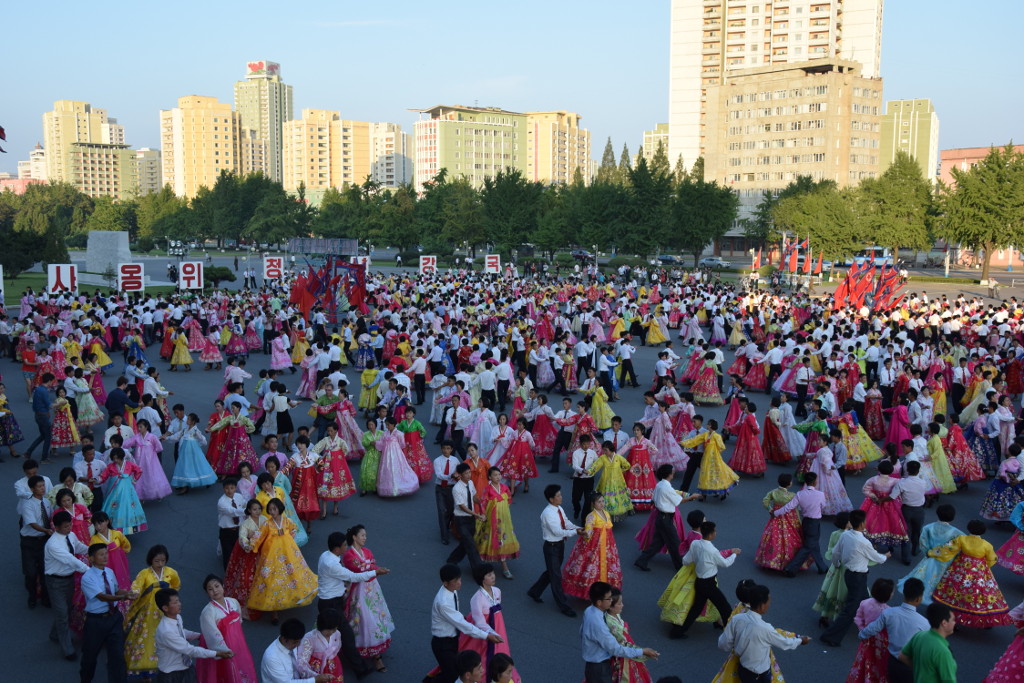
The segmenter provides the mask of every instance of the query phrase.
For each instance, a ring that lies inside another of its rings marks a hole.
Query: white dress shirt
[[[459,480],[454,486],[453,491],[454,508],[453,512],[454,516],[467,517],[473,516],[472,510],[473,508],[472,501],[475,500],[476,493],[475,486],[472,481],[463,481]],[[468,513],[462,510],[460,506],[464,506],[471,511]]]
[[[217,502],[218,520],[218,524],[219,528],[237,528],[241,520],[245,515],[245,507],[246,499],[236,491],[231,498],[226,495],[221,495]]]
[[[67,577],[77,572],[84,573],[90,567],[77,558],[75,554],[87,555],[88,547],[80,541],[74,534],[62,535],[54,532],[46,542],[44,551],[45,569],[45,574],[50,575]],[[69,547],[69,541],[72,551]]]
[[[549,503],[544,509],[541,514],[541,519],[542,535],[545,542],[555,543],[563,541],[567,538],[576,536],[576,530],[579,528],[571,522],[562,510],[560,506],[553,505]]]
[[[904,473],[903,477],[898,480],[895,486],[889,495],[894,498],[898,496],[901,500],[903,505],[914,507],[922,507],[925,503],[925,495],[928,488],[928,485],[920,475],[911,475]]]
[[[444,487],[454,486],[456,477],[456,468],[460,461],[454,456],[448,456],[446,459],[443,455],[433,459],[433,466],[435,477],[434,484]],[[444,473],[447,468],[447,474]]]
[[[686,554],[682,560],[682,564],[694,564],[697,576],[702,579],[710,578],[716,575],[719,567],[730,567],[735,561],[737,556],[733,554],[726,558],[721,556],[721,552],[708,540],[697,540],[692,542]]]
[[[483,630],[466,620],[459,608],[458,593],[449,590],[442,586],[439,590],[434,599],[431,610],[431,634],[435,637],[456,637],[460,631],[473,638],[484,639],[494,632],[490,629]]]
[[[371,570],[364,572],[353,572],[343,565],[340,557],[329,551],[324,551],[318,561],[317,573],[319,580],[319,586],[318,597],[324,600],[342,597],[348,589],[348,585],[353,582],[365,582],[376,577],[376,570]]]
[[[189,669],[192,665],[195,658],[215,658],[218,652],[189,644],[188,640],[196,640],[203,634],[184,629],[180,615],[172,619],[166,616],[161,617],[155,635],[158,666],[159,672],[170,673]]]
[[[749,671],[760,674],[769,670],[771,666],[770,659],[772,646],[787,650],[794,649],[801,644],[801,638],[782,636],[756,612],[748,611],[733,616],[728,622],[718,641],[719,649],[728,652],[735,652],[739,659],[740,665]]]
[[[588,448],[589,449],[577,448],[572,455],[572,465],[575,478],[592,478],[593,474],[589,472],[596,461],[597,455],[595,450]]]
[[[833,552],[833,563],[836,567],[843,566],[848,571],[867,573],[870,561],[880,564],[886,562],[886,557],[875,551],[871,542],[859,531],[852,529],[847,529],[841,536]]]
[[[674,513],[676,509],[683,499],[682,495],[673,488],[670,480],[666,479],[657,482],[652,495],[652,502],[659,512],[670,514]]]
[[[263,683],[315,683],[315,677],[297,677],[296,659],[293,650],[289,650],[282,645],[279,638],[275,638],[273,642],[268,646],[264,652],[261,664],[260,672]]]

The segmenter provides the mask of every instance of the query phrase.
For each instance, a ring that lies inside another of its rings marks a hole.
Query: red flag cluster
[[[896,269],[889,266],[883,266],[876,281],[876,268],[873,264],[869,266],[865,263],[859,264],[855,262],[837,289],[834,298],[836,306],[851,306],[858,309],[863,306],[869,294],[872,298],[871,307],[876,310],[889,310],[897,305],[903,297],[893,298],[903,286]]]
[[[358,265],[342,261],[338,259],[329,258],[325,265],[316,270],[311,267],[296,278],[289,297],[290,303],[296,304],[306,317],[313,305],[319,301],[323,302],[334,323],[338,310],[338,300],[340,296],[345,296],[350,306],[359,309],[361,313],[366,313],[368,309],[366,301],[365,265]]]

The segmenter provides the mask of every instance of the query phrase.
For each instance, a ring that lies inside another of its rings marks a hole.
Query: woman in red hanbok
[[[657,452],[657,447],[650,440],[646,438],[644,425],[636,422],[633,426],[633,436],[619,448],[618,454],[626,458],[631,468],[623,473],[630,500],[635,511],[642,511],[651,510],[653,493],[656,482],[654,474],[651,456]]]
[[[888,662],[889,658],[887,633],[883,630],[879,634],[867,639],[860,640],[854,663],[846,679],[846,683],[883,683],[888,680]],[[884,610],[889,608],[888,601],[892,598],[895,586],[891,579],[880,578],[875,580],[871,588],[871,596],[861,602],[855,615],[854,622],[858,630],[862,630],[878,618]]]
[[[767,375],[763,359],[763,350],[761,345],[758,345],[756,355],[752,355],[748,350],[748,356],[750,359],[750,368],[743,378],[742,383],[745,388],[749,391],[757,391],[768,392],[767,383]]]
[[[512,495],[514,495],[519,484],[524,483],[524,493],[529,491],[529,479],[538,477],[538,472],[534,456],[534,444],[532,435],[526,428],[526,420],[523,416],[517,419],[517,427],[504,456],[500,462],[499,469],[503,477],[509,480],[512,484]]]
[[[864,535],[876,546],[894,549],[909,541],[906,523],[902,515],[900,498],[892,498],[892,490],[899,480],[891,476],[895,467],[889,460],[882,460],[878,466],[878,475],[868,478],[861,489],[865,497],[860,507],[866,514]]]
[[[764,456],[767,461],[783,464],[789,462],[792,457],[787,443],[782,432],[782,414],[780,409],[781,401],[779,397],[772,397],[771,406],[767,414],[762,431],[763,435],[761,445]]]
[[[310,443],[308,437],[303,435],[296,439],[296,453],[290,457],[289,464],[292,474],[292,486],[290,496],[299,519],[306,522],[306,530],[309,531],[311,520],[317,519],[320,514],[318,491],[321,482],[318,466],[320,456],[309,449]]]
[[[798,510],[794,508],[779,516],[775,516],[774,512],[789,503],[796,495],[789,490],[793,481],[792,474],[784,473],[778,476],[778,488],[772,490],[763,498],[762,503],[769,513],[769,519],[764,528],[754,559],[756,565],[765,568],[783,571],[796,554],[803,542],[801,521]]]
[[[348,445],[338,435],[338,429],[336,423],[331,423],[326,427],[327,433],[326,437],[313,446],[312,450],[319,455],[321,459],[318,465],[321,475],[320,484],[317,490],[318,497],[324,501],[330,501],[334,502],[332,514],[336,516],[340,513],[338,503],[356,492],[356,487],[347,463],[346,455],[348,450]],[[325,519],[327,514],[326,505],[322,505],[320,520]]]
[[[343,683],[343,674],[339,655],[342,646],[339,625],[342,614],[337,610],[330,607],[319,612],[316,621],[316,629],[306,633],[295,650],[296,670],[303,679],[316,679],[323,674],[329,676],[330,683]]]
[[[210,434],[206,457],[212,468],[215,467],[223,450],[227,435],[227,430],[220,430],[215,432],[211,432],[211,428],[230,414],[224,407],[224,402],[219,399],[215,401],[215,410],[209,417],[206,431]]]
[[[887,433],[882,408],[882,395],[879,389],[877,380],[871,382],[870,389],[866,392],[864,412],[865,416],[865,429],[872,440],[877,441],[884,439]]]
[[[755,416],[756,406],[748,401],[746,411],[739,423],[737,443],[729,465],[732,470],[755,476],[762,476],[767,469],[765,457],[758,438],[761,431]]]
[[[604,495],[595,492],[591,498],[593,510],[588,514],[585,524],[584,534],[578,538],[565,564],[562,580],[562,586],[565,593],[581,599],[589,599],[589,587],[596,581],[604,581],[621,590],[622,576],[618,550],[614,539],[612,519],[605,509]]]
[[[692,387],[695,403],[702,405],[723,405],[723,400],[718,388],[717,378],[720,373],[717,366],[714,353],[710,352],[705,355],[702,369]]]
[[[891,420],[884,445],[895,444],[899,450],[903,440],[912,438],[909,429],[908,400],[905,395],[893,394],[900,397],[896,399],[896,405],[883,410],[883,413],[888,414]]]
[[[240,415],[241,403],[233,402],[229,414],[211,426],[207,427],[206,432],[213,434],[223,431],[225,435],[222,447],[218,451],[216,462],[213,466],[218,475],[234,475],[242,462],[258,462],[258,457],[252,445],[249,437],[255,430],[254,424],[246,417]]]
[[[201,611],[200,622],[202,635],[199,646],[221,652],[230,651],[233,656],[226,658],[207,658],[196,660],[196,675],[199,683],[256,683],[257,677],[254,663],[242,630],[242,607],[237,598],[226,596],[224,583],[217,577],[210,575],[204,582],[204,589],[210,598],[209,604]]]
[[[553,452],[558,430],[554,423],[554,414],[548,404],[547,395],[541,395],[537,397],[540,406],[533,413],[534,426],[531,432],[534,442],[534,453],[536,457],[550,458]]]
[[[424,427],[416,418],[416,409],[408,405],[403,411],[404,417],[397,425],[397,429],[404,434],[405,444],[404,454],[410,467],[417,475],[418,480],[421,485],[430,481],[434,475],[432,465],[423,441],[426,431]]]

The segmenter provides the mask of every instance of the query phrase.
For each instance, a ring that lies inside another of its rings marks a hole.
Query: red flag
[[[798,255],[796,249],[791,249],[789,264],[788,271],[794,274],[797,270],[797,263]]]
[[[754,259],[752,266],[752,270],[756,271],[760,268],[761,264],[761,250],[760,247]]]
[[[823,263],[823,252],[819,250],[819,257],[817,263],[815,267],[814,274],[819,275],[822,273]]]
[[[808,249],[805,256],[803,267],[803,273],[808,274],[811,272],[812,252]]]
[[[785,235],[782,241],[782,245],[780,251],[780,259],[778,269],[781,270],[784,268],[784,260],[787,253],[787,241]]]

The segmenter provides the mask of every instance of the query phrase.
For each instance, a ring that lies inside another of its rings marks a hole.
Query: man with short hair
[[[458,665],[458,642],[460,633],[496,644],[504,641],[492,628],[482,629],[466,620],[460,610],[458,592],[462,583],[462,571],[456,564],[445,564],[440,569],[439,574],[442,585],[435,596],[431,610],[431,649],[440,668],[439,681],[453,681],[459,676]]]
[[[904,602],[898,607],[884,610],[876,619],[860,631],[859,636],[861,640],[867,640],[883,631],[887,633],[888,663],[888,683],[913,683],[913,669],[901,661],[900,656],[903,647],[910,641],[914,634],[929,629],[928,620],[916,611],[923,599],[924,583],[919,579],[912,577],[906,580],[902,588]]]
[[[49,462],[52,436],[52,416],[53,394],[57,381],[52,373],[47,372],[42,375],[41,382],[33,391],[31,397],[31,403],[36,425],[39,431],[39,435],[27,449],[25,456],[30,457],[37,446],[42,445],[43,454],[41,460],[44,464]]]
[[[541,522],[543,542],[542,550],[545,563],[545,570],[527,592],[528,596],[536,602],[541,603],[544,590],[550,585],[553,597],[561,612],[566,616],[575,617],[576,613],[569,605],[562,588],[562,575],[561,570],[564,554],[566,539],[583,533],[583,529],[569,521],[561,507],[562,499],[561,486],[557,484],[549,484],[543,492],[548,503],[541,514]]]
[[[899,661],[913,670],[913,679],[915,683],[955,683],[957,666],[949,647],[947,639],[954,632],[956,624],[955,614],[948,606],[934,601],[927,608],[927,620],[931,628],[915,634],[903,648],[899,656]]]
[[[621,645],[611,633],[605,619],[605,614],[612,605],[613,587],[606,582],[598,581],[592,584],[589,589],[590,604],[584,612],[583,623],[580,630],[582,655],[584,662],[584,683],[612,683],[612,657],[636,659],[642,657],[656,659],[660,653],[650,648],[632,647]]]
[[[476,494],[475,486],[472,480],[472,468],[468,463],[462,462],[457,465],[455,469],[457,480],[452,490],[453,504],[453,524],[459,534],[457,547],[448,555],[447,562],[451,564],[458,564],[464,557],[468,557],[472,570],[481,564],[481,559],[476,546],[476,522],[486,520],[485,516],[476,512],[475,504]]]
[[[74,661],[76,656],[69,627],[69,618],[74,592],[74,573],[85,573],[90,568],[75,555],[86,555],[89,549],[72,532],[72,515],[63,509],[52,516],[52,522],[54,531],[46,541],[44,552],[46,591],[49,597],[54,614],[54,619],[49,638],[60,645],[65,659]]]
[[[233,657],[233,652],[229,650],[215,650],[189,645],[188,640],[198,640],[202,634],[185,629],[180,615],[182,605],[178,591],[171,588],[162,588],[157,591],[154,597],[155,606],[163,614],[156,628],[155,641],[158,669],[156,679],[157,683],[194,683],[196,679],[194,664],[196,658],[213,659],[223,659]]]
[[[719,650],[735,653],[740,662],[737,673],[740,683],[770,683],[772,679],[771,658],[773,646],[789,651],[812,640],[807,636],[783,636],[762,618],[770,606],[771,599],[768,587],[759,585],[750,588],[750,610],[731,617],[718,641]]]
[[[843,532],[833,551],[833,566],[845,568],[844,580],[847,590],[846,600],[839,614],[831,625],[818,639],[822,642],[833,647],[838,647],[853,621],[854,617],[861,602],[868,597],[867,580],[869,563],[883,564],[891,555],[890,551],[883,556],[875,550],[870,540],[865,537],[864,533],[866,514],[863,510],[855,509],[850,514],[850,528]]]
[[[136,595],[128,589],[119,587],[114,571],[107,567],[109,557],[107,545],[103,543],[91,544],[88,551],[92,567],[82,575],[81,590],[86,601],[82,645],[82,656],[80,668],[81,683],[92,683],[99,654],[105,648],[107,655],[107,683],[123,683],[127,677],[124,647],[123,616],[116,606],[119,601],[135,599]]]
[[[281,624],[279,637],[272,642],[265,650],[261,661],[260,674],[263,683],[330,683],[334,678],[333,674],[325,673],[310,677],[300,677],[296,667],[297,662],[293,651],[298,647],[306,632],[305,625],[298,619],[292,618],[286,620]]]

